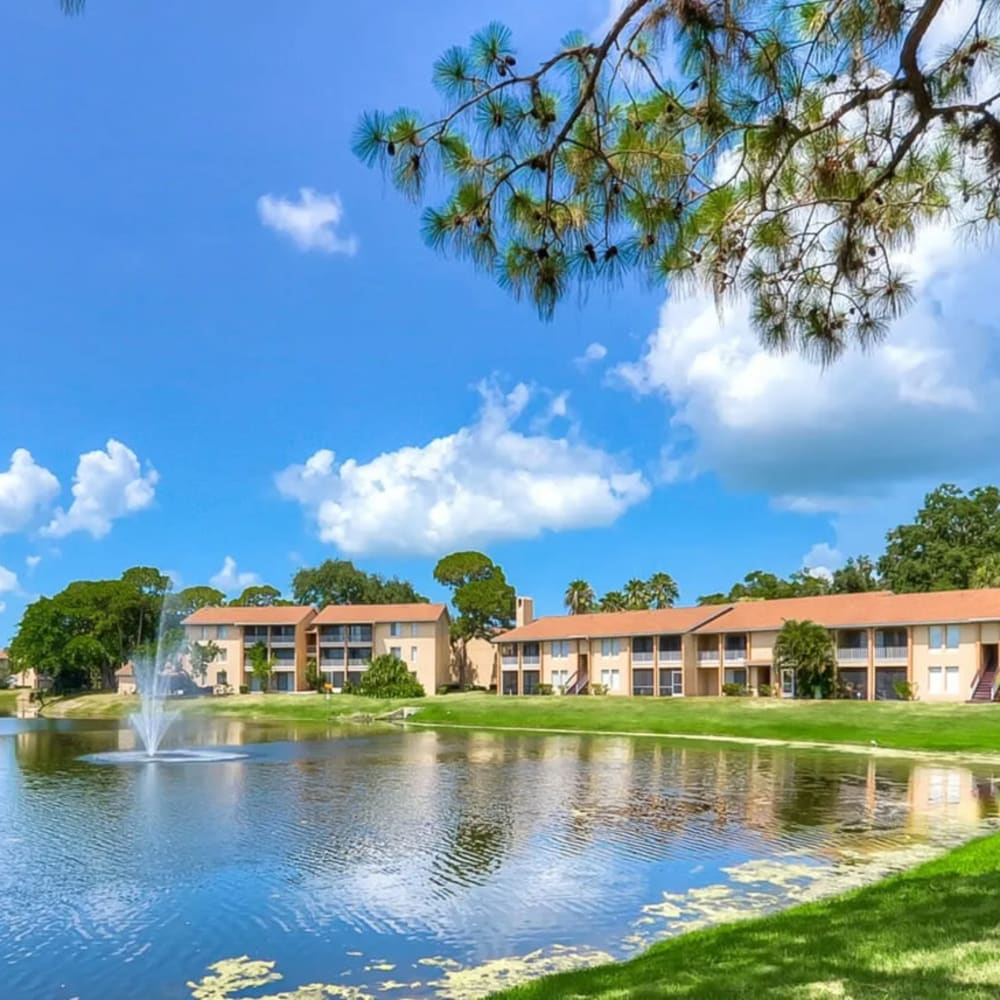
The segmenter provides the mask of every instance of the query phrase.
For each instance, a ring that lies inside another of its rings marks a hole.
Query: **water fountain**
[[[164,622],[167,617],[166,601],[154,653],[137,653],[132,660],[140,704],[139,711],[129,715],[129,722],[142,744],[142,749],[134,751],[116,751],[87,755],[84,759],[96,763],[148,763],[211,762],[243,759],[245,754],[229,752],[183,748],[161,749],[164,736],[181,713],[166,707],[175,687],[187,679],[182,667],[184,644],[170,643],[170,650],[166,641],[167,631]]]

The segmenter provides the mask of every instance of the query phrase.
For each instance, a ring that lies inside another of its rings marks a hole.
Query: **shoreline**
[[[1000,752],[991,753],[957,750],[922,750],[876,746],[864,746],[863,744],[789,740],[770,737],[754,737],[711,734],[614,730],[602,730],[490,725],[482,723],[474,724],[418,721],[415,716],[398,723],[401,727],[417,727],[425,729],[449,729],[469,731],[506,732],[539,735],[557,735],[618,737],[732,744],[744,746],[802,750],[818,750],[841,753],[846,752],[876,757],[906,759],[946,759],[952,761],[966,761],[973,764],[991,764],[1000,766]]]

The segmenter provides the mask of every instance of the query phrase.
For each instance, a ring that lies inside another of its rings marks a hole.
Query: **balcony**
[[[537,654],[525,654],[523,657],[523,662],[524,666],[538,666],[540,662],[540,656]]]
[[[295,645],[295,636],[271,636],[270,645],[274,648],[293,648]]]
[[[518,656],[516,655],[502,655],[501,660],[502,666],[505,667],[517,668],[518,664]]]
[[[718,649],[699,649],[697,655],[699,664],[705,664],[715,666],[719,664],[720,660],[720,654]]]
[[[666,650],[660,649],[658,657],[660,663],[680,663],[682,660],[682,653],[680,649],[674,650]]]
[[[908,658],[908,646],[876,646],[875,648],[875,660],[879,662],[893,662],[906,661]]]
[[[739,649],[726,649],[724,652],[724,660],[726,664],[731,664],[735,663],[740,664],[744,663],[746,659],[746,651],[744,647]]]
[[[837,659],[841,662],[851,662],[855,663],[868,661],[868,646],[859,647],[855,646],[838,648],[837,653]]]
[[[632,656],[633,663],[639,664],[640,663],[653,663],[653,653],[650,649],[649,651],[633,651]]]
[[[367,667],[369,664],[369,658],[361,658],[353,657],[348,659],[347,663],[349,667]]]

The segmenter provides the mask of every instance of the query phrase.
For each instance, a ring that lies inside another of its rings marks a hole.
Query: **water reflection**
[[[164,998],[220,960],[245,954],[274,960],[290,982],[335,982],[366,988],[392,978],[423,995],[454,988],[451,965],[497,969],[496,960],[516,955],[566,963],[575,955],[623,955],[655,938],[726,915],[757,913],[855,881],[967,837],[997,816],[997,777],[992,772],[890,758],[584,737],[351,731],[209,720],[185,723],[179,741],[248,753],[247,759],[211,765],[106,768],[88,765],[80,755],[133,748],[134,735],[122,727],[89,723],[9,723],[0,733],[0,922],[6,929],[0,948],[14,981],[3,996],[113,996],[126,974],[134,992]],[[428,955],[447,965],[428,975]]]

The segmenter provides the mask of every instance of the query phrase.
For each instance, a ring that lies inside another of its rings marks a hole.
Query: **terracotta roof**
[[[658,610],[614,612],[543,617],[497,636],[494,641],[522,641],[666,634],[687,632],[728,610],[729,605],[674,608]]]
[[[907,625],[911,624],[980,621],[1000,621],[1000,589],[979,589],[928,593],[896,594],[886,591],[861,594],[835,595],[765,601],[750,601],[733,604],[724,616],[694,630],[699,633],[777,630],[788,620],[810,620],[832,628]]]
[[[279,625],[298,624],[307,620],[316,613],[311,606],[273,606],[271,607],[205,607],[197,610],[182,622],[186,625]]]
[[[118,669],[115,674],[116,678],[121,678],[123,679],[135,676],[134,668],[132,663],[128,662]]]
[[[312,624],[317,625],[340,624],[369,624],[399,622],[434,622],[447,613],[446,605],[439,603],[408,603],[406,604],[360,605],[328,605],[318,613]]]

